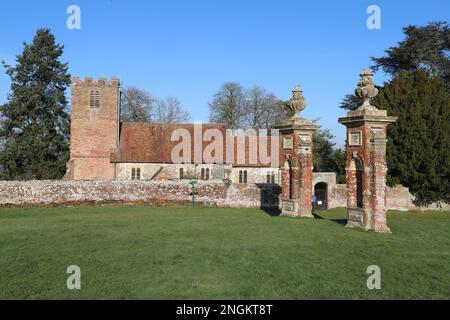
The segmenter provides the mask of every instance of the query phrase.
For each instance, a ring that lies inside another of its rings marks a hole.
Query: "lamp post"
[[[195,180],[190,181],[189,183],[192,187],[191,196],[192,194],[192,207],[195,207],[195,194],[196,196],[195,186],[196,186],[198,182]]]

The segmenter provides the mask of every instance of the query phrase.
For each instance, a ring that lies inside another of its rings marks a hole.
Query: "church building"
[[[90,78],[80,79],[73,76],[72,81],[70,158],[65,179],[72,180],[175,180],[179,179],[222,180],[226,179],[231,183],[249,183],[280,184],[280,165],[263,164],[259,161],[252,161],[251,149],[252,141],[248,136],[243,139],[242,161],[236,161],[240,152],[236,143],[223,143],[223,156],[232,153],[231,159],[209,162],[201,158],[183,162],[173,162],[172,151],[179,142],[171,140],[174,131],[182,129],[192,137],[196,135],[196,124],[160,124],[140,122],[122,122],[120,118],[120,81],[115,78],[108,80],[101,78],[97,80]],[[221,132],[223,137],[227,137],[227,127],[222,124],[201,124],[200,135],[212,130]],[[233,142],[242,141],[235,134],[232,138]],[[209,141],[201,141],[203,148],[207,147]],[[191,140],[191,148],[194,153],[194,139]]]

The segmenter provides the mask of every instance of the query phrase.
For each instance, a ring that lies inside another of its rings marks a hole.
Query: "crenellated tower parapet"
[[[71,136],[70,159],[65,179],[83,180],[108,179],[115,179],[115,165],[110,162],[110,155],[118,146],[119,127],[120,83],[119,79],[115,78],[108,80],[103,77],[95,80],[90,77],[82,79],[76,77],[72,77],[71,92],[72,90],[71,103]]]

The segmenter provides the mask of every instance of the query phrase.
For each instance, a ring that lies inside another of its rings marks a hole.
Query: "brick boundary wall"
[[[346,185],[344,184],[337,184],[335,185],[330,187],[328,200],[328,207],[330,208],[345,207],[347,206],[347,194]]]
[[[409,210],[426,211],[434,210],[439,211],[450,211],[450,203],[441,202],[437,202],[428,204],[421,203],[415,201],[415,197],[410,193],[408,188],[398,185],[394,187],[387,187],[386,194],[386,202],[387,208],[394,208],[398,210],[405,211]]]
[[[77,205],[95,203],[124,203],[165,205],[166,204],[190,204],[192,199],[190,186],[187,181],[125,181],[104,180],[100,181],[0,181],[0,206],[26,206],[41,205],[45,206],[64,205]],[[278,197],[281,191],[279,185],[255,184],[233,184],[227,187],[220,179],[216,181],[198,181],[196,201],[200,204],[208,206],[229,207],[251,207],[278,208],[279,202]],[[435,203],[428,205],[415,205],[413,196],[408,189],[402,186],[397,186],[393,188],[386,188],[387,208],[405,211],[410,210],[445,210],[450,211],[450,204],[440,203]],[[329,208],[345,207],[346,203],[345,185],[336,184],[329,189]]]
[[[400,185],[393,187],[386,187],[386,207],[391,210],[410,211],[450,211],[450,204],[448,203],[439,202],[427,204],[419,203],[415,201],[415,197],[410,193],[408,188]],[[346,184],[336,184],[330,187],[329,194],[329,208],[345,207],[347,203],[346,196]]]
[[[416,201],[414,196],[410,193],[408,188],[400,185],[386,188],[386,207],[389,209],[404,211],[429,211],[433,210],[440,211],[450,211],[450,203],[445,203],[439,202],[428,204],[420,203]],[[313,191],[315,185],[318,183],[324,183],[327,185],[328,197],[328,208],[347,207],[347,197],[346,184],[336,184],[336,173],[332,172],[314,172],[313,177]]]
[[[190,204],[192,199],[191,188],[187,181],[125,181],[104,180],[100,181],[0,181],[0,206],[64,205],[73,205],[91,203],[142,203],[162,205],[167,204]],[[243,185],[231,185],[227,187],[221,180],[216,181],[199,181],[196,190],[196,201],[200,204],[209,206],[232,207],[263,207],[274,208],[278,207],[278,196],[281,187],[273,185],[257,185],[253,184]]]

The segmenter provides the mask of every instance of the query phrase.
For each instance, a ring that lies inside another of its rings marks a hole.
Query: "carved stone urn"
[[[290,109],[292,112],[292,118],[296,117],[300,117],[298,113],[303,110],[306,106],[306,101],[303,95],[303,91],[299,85],[298,85],[293,88],[292,93],[292,98],[288,101],[287,105]]]
[[[357,109],[362,109],[366,108],[371,107],[370,100],[377,96],[379,91],[375,86],[373,82],[373,72],[369,68],[365,68],[360,75],[360,80],[354,93],[365,102]]]

